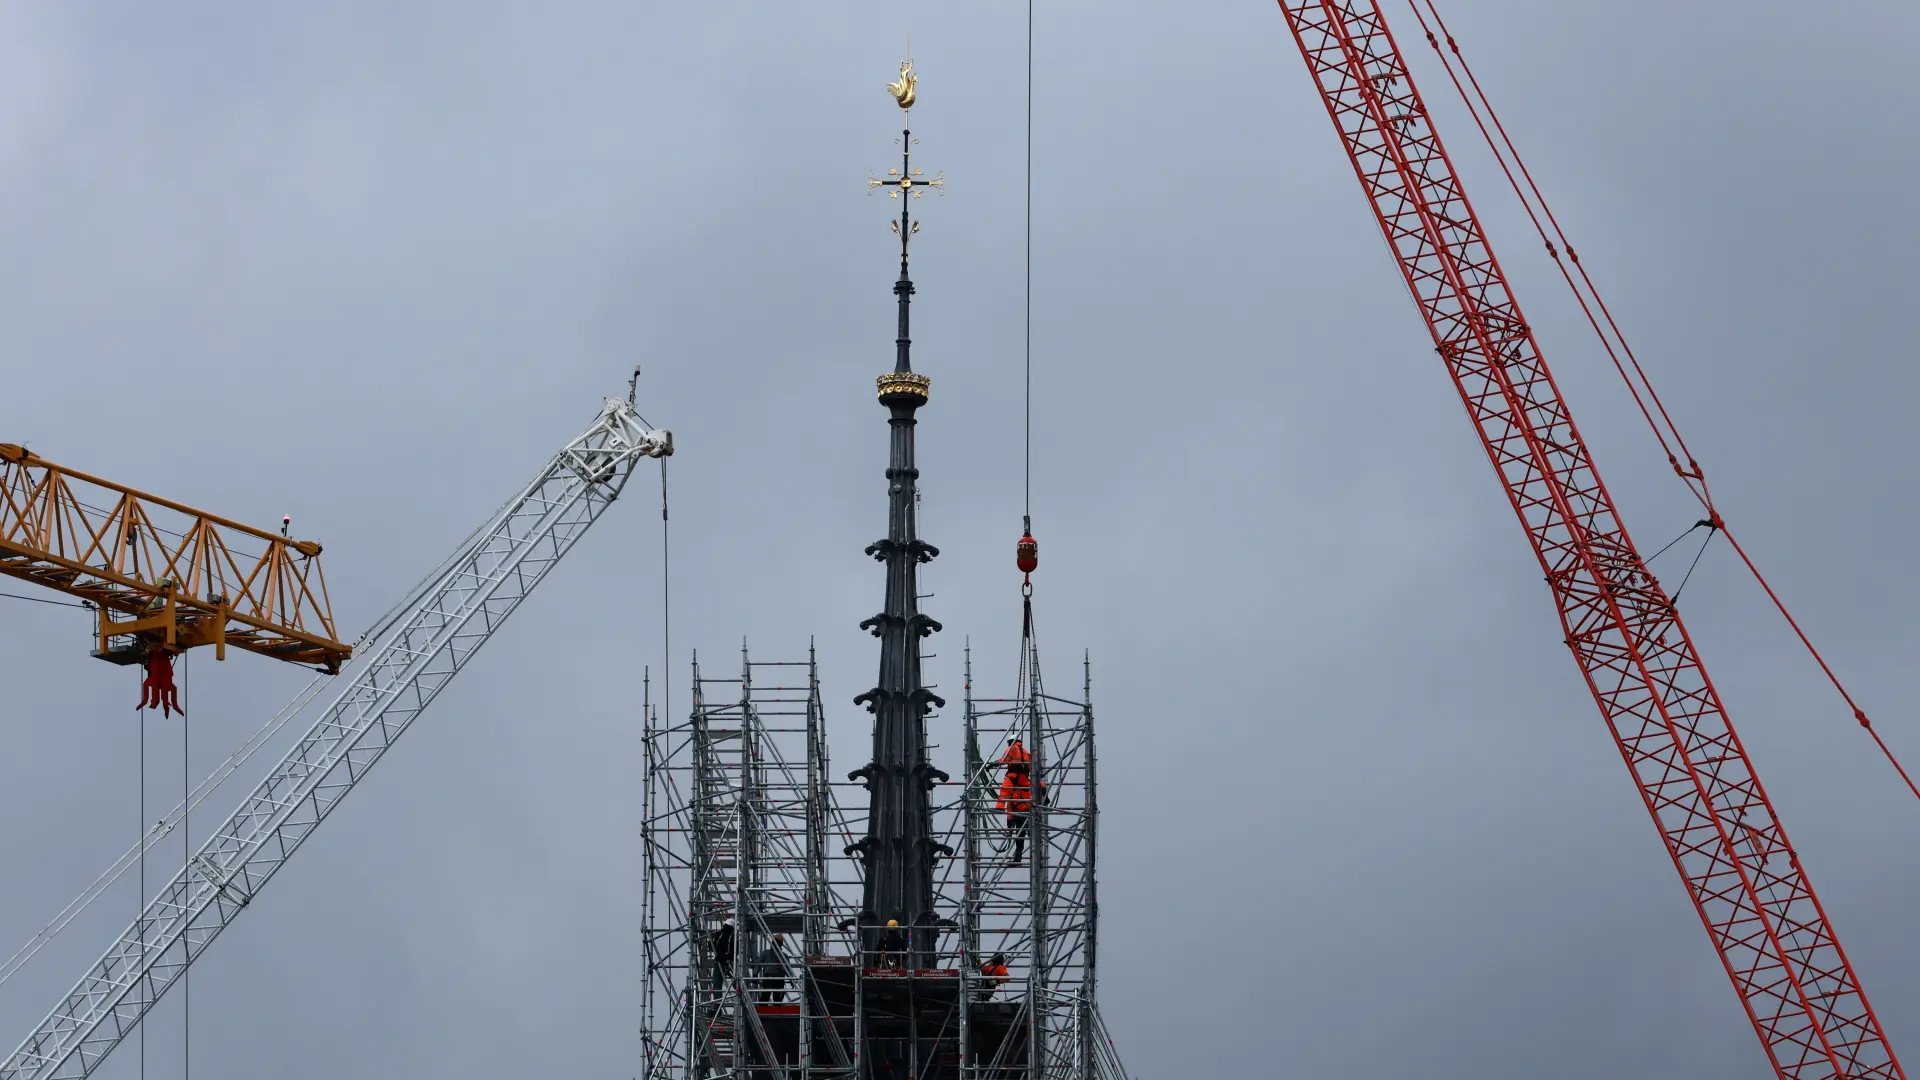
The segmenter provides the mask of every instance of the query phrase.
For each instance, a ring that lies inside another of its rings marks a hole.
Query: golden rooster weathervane
[[[910,110],[915,101],[917,77],[914,73],[911,58],[901,61],[898,81],[887,84],[886,88],[903,110]]]

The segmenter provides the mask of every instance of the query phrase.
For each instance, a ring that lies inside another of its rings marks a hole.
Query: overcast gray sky
[[[342,628],[356,633],[578,428],[639,360],[647,416],[674,429],[674,698],[684,707],[686,650],[796,657],[818,635],[839,762],[862,761],[875,645],[859,630],[883,583],[860,549],[884,529],[885,424],[870,379],[891,361],[889,206],[862,183],[890,163],[897,112],[881,92],[910,31],[923,80],[915,122],[924,164],[950,178],[917,243],[916,361],[935,381],[920,433],[941,684],[956,689],[961,638],[970,634],[988,682],[1014,676],[1019,512],[1024,5],[506,4],[469,0],[399,5],[0,3],[0,440],[203,507],[320,538]],[[1388,257],[1274,5],[1042,0],[1035,110],[1034,504],[1041,639],[1056,671],[1091,649],[1102,734],[1103,1001],[1125,1058],[1139,1075],[1753,1077],[1765,1069],[1756,1040],[1563,645],[1547,590]],[[1630,0],[1605,6],[1452,0],[1453,26],[1715,482],[1723,509],[1898,749],[1919,764],[1912,553],[1914,143],[1911,4],[1854,0],[1828,19],[1776,0]],[[195,1076],[623,1077],[636,1074],[639,667],[661,663],[658,517],[645,486],[609,516],[194,971]],[[1920,811],[1718,543],[1686,589],[1682,610],[1896,1048],[1920,1054]],[[139,808],[135,674],[90,660],[81,613],[0,600],[2,945],[11,953],[179,793],[179,722],[149,722],[150,811]],[[1697,518],[1421,53],[1423,84],[1631,530],[1651,548]],[[299,686],[301,674],[243,655],[191,661],[192,772],[206,773]],[[10,1050],[138,907],[123,888],[0,991],[0,1040]],[[179,1075],[180,995],[149,1019],[149,1076]],[[136,1076],[130,1045],[100,1075]]]

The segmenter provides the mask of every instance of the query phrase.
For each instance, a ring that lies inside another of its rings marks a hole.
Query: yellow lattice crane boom
[[[338,640],[319,559],[321,545],[261,530],[57,465],[19,446],[0,443],[0,574],[35,582],[89,601],[99,613],[97,657],[121,664],[147,664],[197,646],[212,645],[222,660],[227,645],[336,673],[353,650]]]

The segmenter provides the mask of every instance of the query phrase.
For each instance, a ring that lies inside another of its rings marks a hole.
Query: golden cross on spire
[[[891,199],[919,199],[928,188],[944,193],[944,173],[930,179],[924,177],[924,171],[911,166],[912,147],[919,141],[911,137],[910,129],[902,132],[901,143],[903,153],[901,167],[888,169],[885,178],[869,177],[867,181],[870,193],[873,189],[886,188]],[[910,58],[901,62],[898,81],[887,84],[887,90],[906,115],[916,101],[917,77]],[[892,222],[892,230],[901,236],[904,245],[906,237],[918,231],[918,222],[911,220],[904,204],[900,218]]]
[[[909,169],[905,164],[901,168],[887,170],[886,178],[869,177],[867,182],[870,188],[884,187],[889,188],[889,198],[900,198],[904,193],[915,199],[922,197],[926,188],[944,192],[944,173],[926,180],[921,169]],[[902,159],[910,159],[910,151]]]

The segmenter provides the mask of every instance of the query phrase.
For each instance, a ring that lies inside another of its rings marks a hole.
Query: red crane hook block
[[[149,652],[145,661],[146,675],[141,688],[142,693],[141,702],[136,711],[152,708],[161,708],[166,716],[178,711],[184,716],[184,711],[180,706],[174,681],[172,658],[162,649],[155,647]]]

